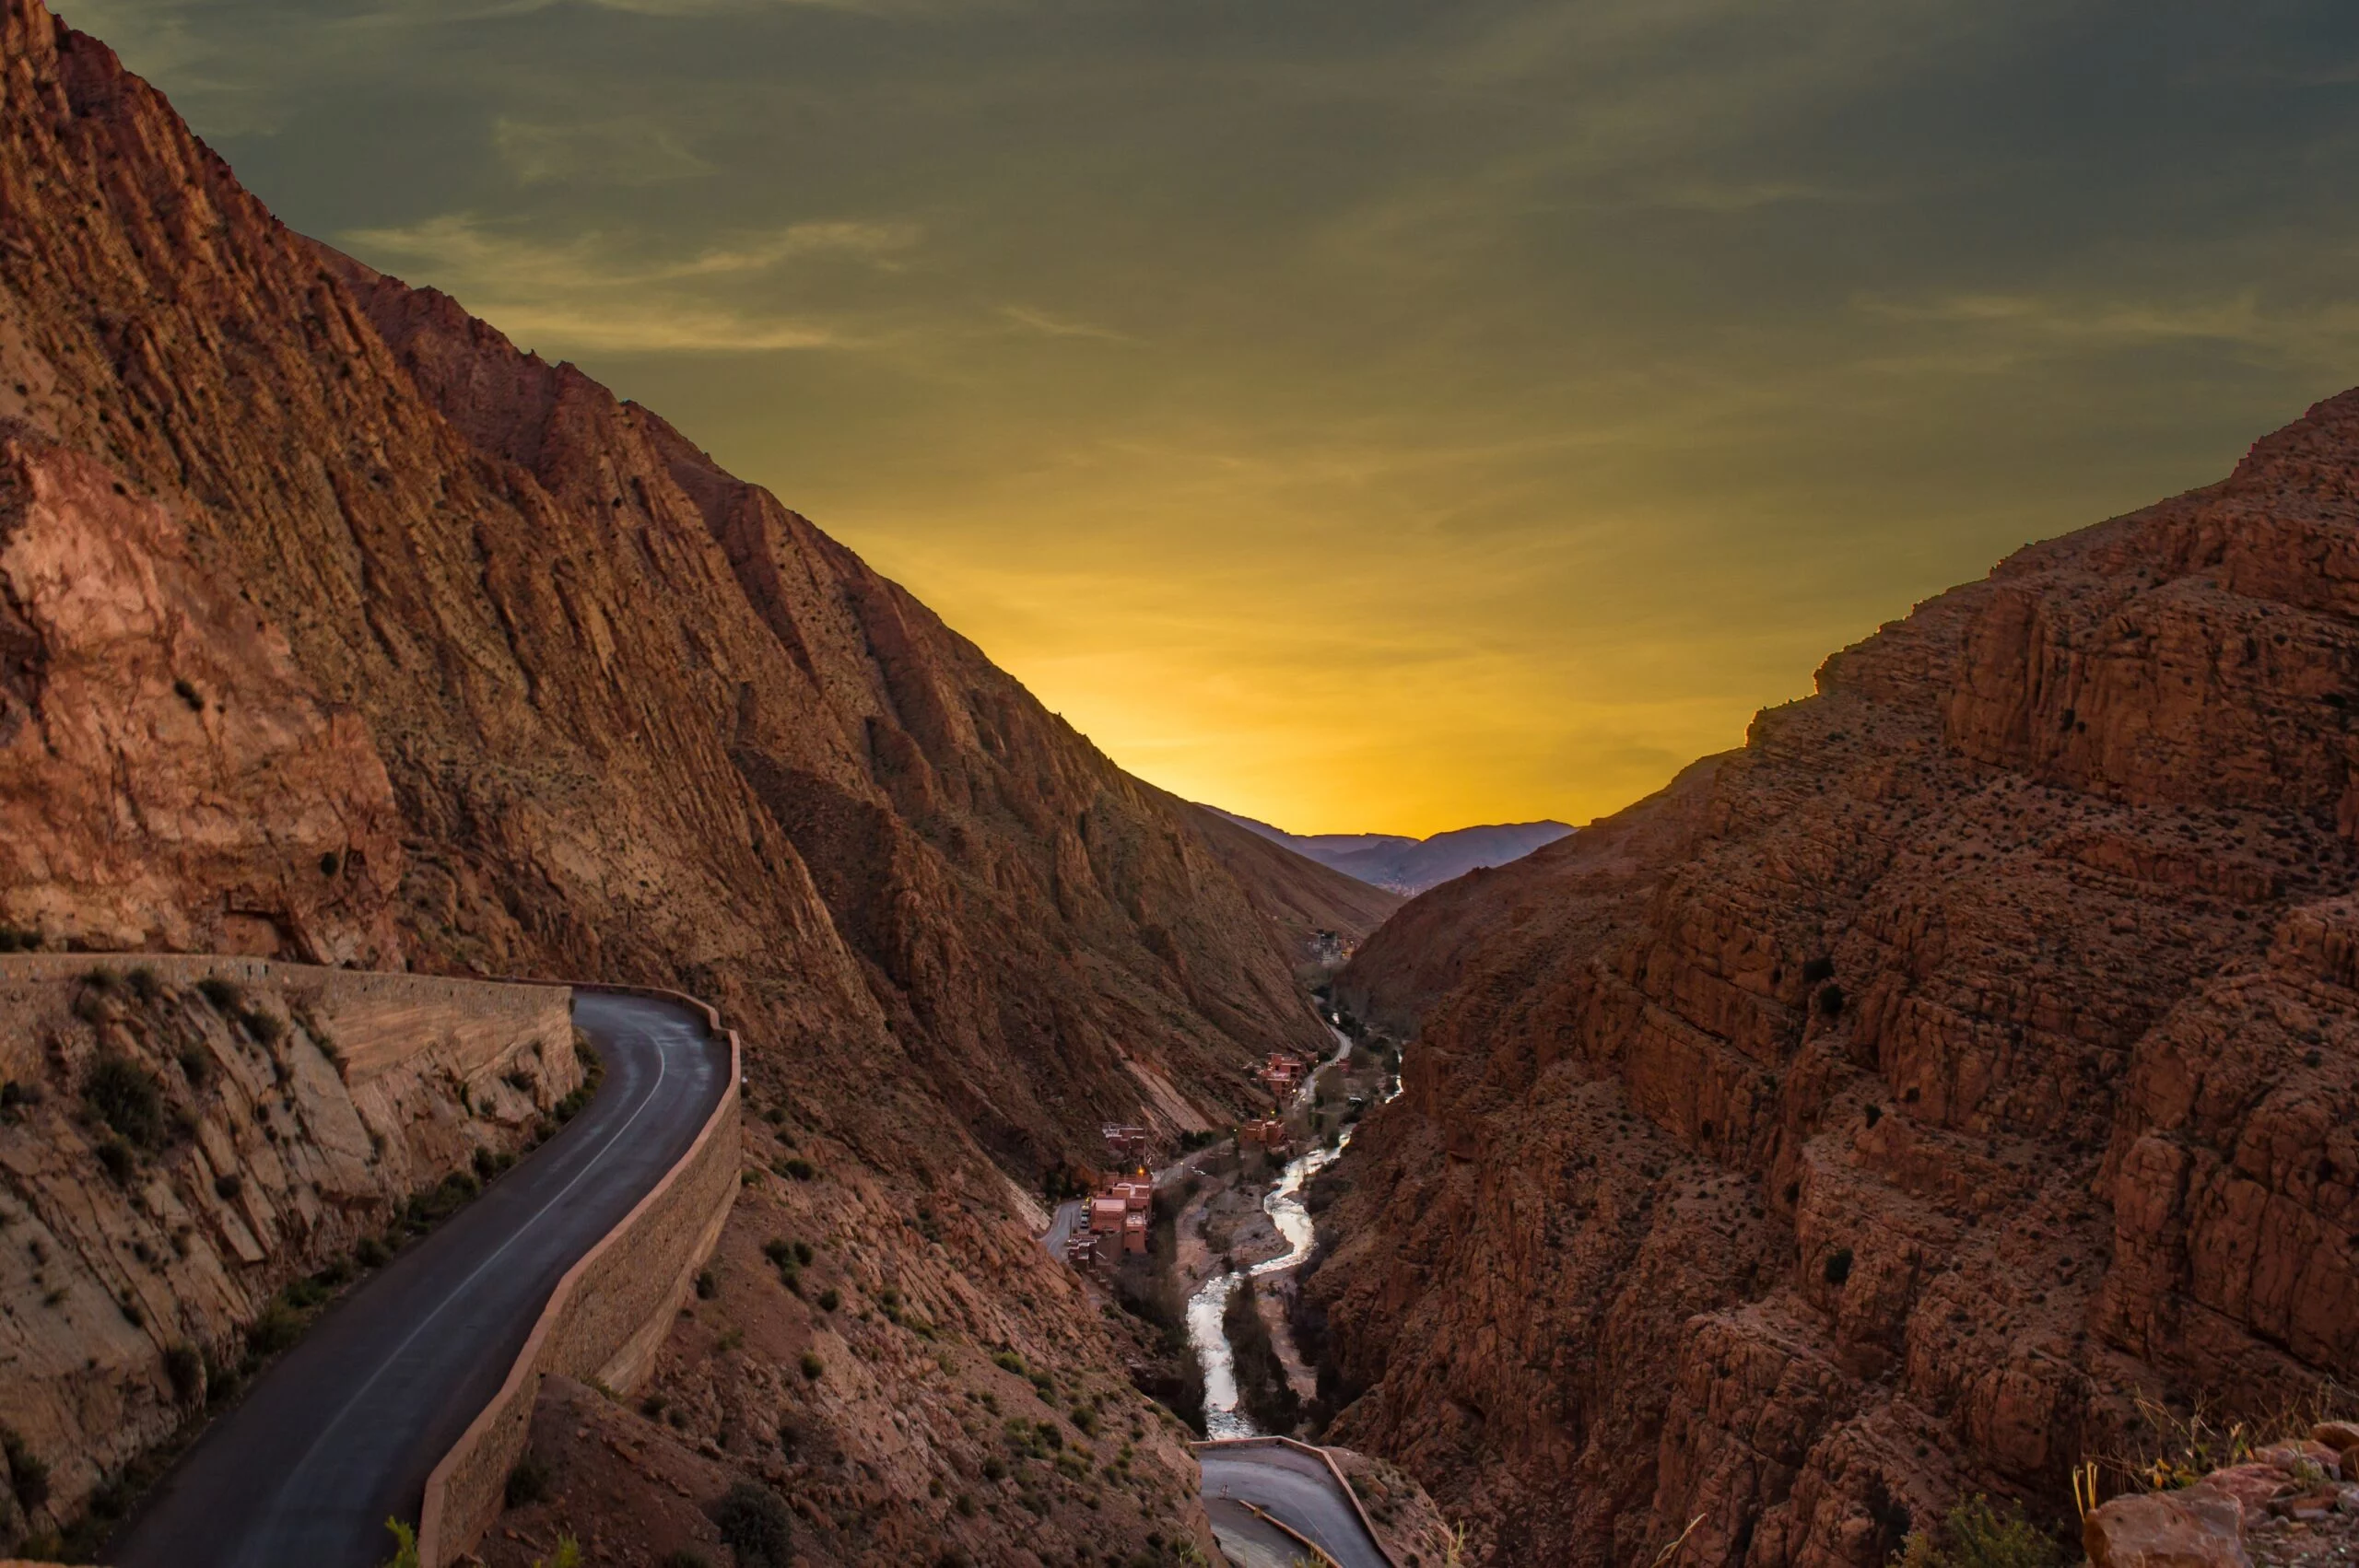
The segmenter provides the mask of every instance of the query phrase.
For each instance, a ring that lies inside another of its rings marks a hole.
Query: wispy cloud
[[[919,242],[914,225],[842,220],[802,222],[713,243],[682,255],[636,257],[606,233],[589,229],[558,243],[505,230],[469,215],[443,215],[412,226],[349,230],[337,240],[370,263],[435,284],[522,343],[556,351],[722,353],[861,346],[867,335],[841,322],[808,312],[762,306],[733,287],[803,259],[838,256],[882,265]]]
[[[1112,344],[1131,344],[1139,341],[1131,334],[1082,321],[1060,316],[1025,305],[1006,304],[1000,307],[1000,315],[1007,321],[1029,332],[1051,337],[1086,340]]]

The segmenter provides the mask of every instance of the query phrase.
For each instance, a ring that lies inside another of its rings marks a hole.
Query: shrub
[[[283,1019],[258,1007],[245,1010],[239,1014],[238,1020],[256,1042],[266,1047],[276,1045],[285,1035],[287,1026]]]
[[[797,1156],[781,1161],[778,1168],[780,1174],[799,1181],[808,1181],[814,1179],[816,1170],[808,1160]]]
[[[504,1488],[504,1506],[514,1508],[540,1502],[546,1498],[549,1489],[549,1477],[546,1468],[536,1458],[528,1453],[519,1459],[507,1476]]]
[[[42,1505],[49,1496],[49,1469],[47,1464],[31,1453],[18,1434],[9,1428],[0,1425],[0,1454],[4,1454],[15,1494],[18,1504],[28,1513]]]
[[[129,1145],[119,1138],[111,1138],[100,1144],[96,1151],[98,1159],[110,1176],[119,1185],[127,1185],[135,1170],[135,1158]]]
[[[192,1043],[182,1047],[176,1056],[177,1062],[188,1082],[194,1087],[201,1088],[208,1082],[212,1069],[212,1062],[208,1052],[200,1045]]]
[[[1830,1019],[1840,1015],[1845,1006],[1846,998],[1842,988],[1837,984],[1829,984],[1817,992],[1817,1003],[1820,1012]]]
[[[833,1286],[821,1290],[816,1299],[822,1310],[830,1313],[835,1312],[840,1305],[840,1294]]]
[[[0,924],[0,953],[38,951],[43,940],[39,931]]]
[[[225,1173],[216,1176],[213,1186],[217,1197],[226,1200],[234,1199],[240,1195],[242,1186],[241,1177],[236,1173]]]
[[[724,1543],[734,1550],[740,1568],[786,1568],[792,1557],[792,1517],[786,1503],[767,1488],[745,1480],[734,1483],[715,1506],[713,1517]]]
[[[165,1130],[162,1093],[157,1080],[132,1059],[111,1050],[101,1050],[91,1065],[83,1091],[86,1102],[117,1134],[133,1142],[152,1148],[163,1141]]]
[[[1807,985],[1815,985],[1832,978],[1835,971],[1833,960],[1827,956],[1818,956],[1806,961],[1802,971],[1802,981]]]
[[[1899,1562],[1906,1568],[2058,1568],[2064,1556],[2054,1540],[2025,1518],[2019,1504],[2010,1503],[2002,1509],[1994,1507],[1986,1497],[1978,1494],[1953,1505],[1938,1531],[1911,1530]]]
[[[816,1352],[807,1351],[801,1355],[799,1365],[803,1375],[808,1380],[816,1381],[823,1375],[824,1364]]]
[[[795,1258],[799,1264],[806,1266],[813,1262],[815,1255],[813,1246],[808,1242],[797,1241],[793,1246]]]
[[[381,1267],[390,1260],[391,1254],[381,1240],[374,1235],[363,1235],[355,1246],[354,1258],[361,1267],[372,1270]]]
[[[101,992],[111,992],[119,983],[119,977],[111,967],[105,965],[99,965],[88,971],[84,977],[84,983],[92,989]]]
[[[718,1289],[717,1278],[710,1268],[699,1270],[695,1280],[694,1289],[698,1299],[709,1300],[716,1296]]]
[[[246,1331],[246,1342],[249,1353],[258,1358],[269,1356],[292,1345],[300,1335],[303,1325],[299,1313],[285,1300],[274,1297]]]
[[[203,1359],[194,1348],[184,1343],[176,1343],[165,1351],[163,1365],[176,1398],[182,1405],[202,1404],[205,1392],[205,1370]]]
[[[131,989],[142,1001],[154,1001],[163,993],[163,984],[157,971],[151,966],[142,965],[130,970],[126,978]]]
[[[660,1560],[659,1568],[711,1568],[710,1560],[702,1553],[693,1550],[684,1548],[674,1550]]]
[[[241,1008],[243,1000],[242,988],[233,980],[219,976],[208,976],[198,982],[197,990],[209,1004],[225,1016],[230,1015]]]
[[[1837,1248],[1828,1255],[1823,1266],[1824,1278],[1828,1284],[1842,1286],[1850,1275],[1853,1260],[1853,1252],[1848,1246]]]

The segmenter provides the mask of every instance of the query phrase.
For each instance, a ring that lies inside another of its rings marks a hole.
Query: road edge
[[[1290,1437],[1264,1435],[1251,1437],[1200,1440],[1191,1444],[1191,1451],[1219,1450],[1261,1446],[1283,1445],[1316,1457],[1326,1469],[1384,1562],[1399,1568],[1354,1489],[1326,1449]]]
[[[714,1110],[689,1147],[630,1211],[572,1265],[553,1290],[502,1386],[433,1469],[426,1484],[417,1539],[419,1568],[445,1568],[472,1547],[498,1516],[509,1471],[523,1452],[541,1380],[552,1372],[593,1381],[628,1358],[620,1375],[633,1382],[645,1366],[643,1340],[651,1325],[668,1326],[717,1239],[737,1196],[743,1059],[738,1032],[724,1027],[717,1010],[698,999],[662,988],[535,979],[514,982],[564,987],[575,991],[642,996],[688,1006],[703,1015],[710,1035],[726,1037],[730,1049],[730,1075]],[[687,1234],[694,1238],[663,1293],[643,1315],[602,1349],[593,1327],[581,1334],[566,1333],[590,1304],[582,1281],[690,1176],[715,1164],[724,1170],[710,1216]]]

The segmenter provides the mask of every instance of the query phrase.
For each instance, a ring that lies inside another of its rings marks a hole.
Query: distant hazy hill
[[[1297,836],[1258,820],[1207,806],[1209,811],[1297,853],[1373,885],[1411,895],[1479,868],[1507,864],[1574,832],[1568,825],[1552,820],[1532,823],[1473,826],[1438,834],[1425,839],[1381,834]]]

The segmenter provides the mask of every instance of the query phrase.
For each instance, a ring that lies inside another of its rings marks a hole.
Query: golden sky
[[[2020,545],[2222,475],[2250,439],[2359,378],[2358,16],[2339,3],[2023,0],[100,0],[60,9],[123,51],[287,220],[408,280],[443,287],[520,342],[645,403],[913,590],[1129,768],[1172,790],[1306,832],[1433,830],[1547,815],[1581,823],[1655,789],[1689,758],[1737,743],[1756,708],[1804,694],[1822,657]]]

